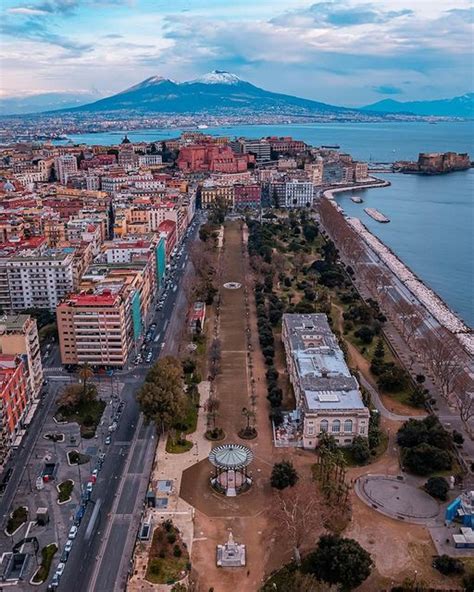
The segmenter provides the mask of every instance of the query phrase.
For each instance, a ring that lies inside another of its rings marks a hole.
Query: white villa
[[[283,314],[282,337],[285,348],[288,372],[295,394],[297,407],[302,418],[302,444],[304,448],[316,448],[320,432],[328,432],[334,436],[339,445],[350,445],[354,437],[359,435],[367,438],[370,414],[368,408],[364,405],[356,378],[350,372],[336,338],[332,332],[325,314]]]

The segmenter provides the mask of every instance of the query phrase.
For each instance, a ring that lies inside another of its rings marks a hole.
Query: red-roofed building
[[[168,260],[171,256],[171,254],[177,243],[176,222],[169,220],[163,220],[158,227],[158,231],[161,237],[165,238],[166,250],[166,259]]]
[[[197,172],[214,172],[233,173],[246,171],[249,163],[255,162],[255,157],[250,154],[235,154],[229,145],[220,145],[213,143],[192,145],[181,148],[177,161],[178,166],[184,173]]]

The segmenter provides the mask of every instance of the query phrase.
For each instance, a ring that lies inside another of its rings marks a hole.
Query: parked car
[[[108,445],[112,444],[111,443],[111,436],[107,436],[105,440],[105,444]]]
[[[74,525],[75,526],[71,526],[71,527],[68,534],[68,539],[69,539],[73,540],[76,536],[78,531],[78,527]]]
[[[65,545],[64,550],[68,552],[69,554],[72,549],[73,543],[73,541],[71,540],[67,540]]]
[[[58,577],[59,578],[61,577],[63,573],[65,568],[65,564],[64,562],[60,562],[58,565],[55,573]]]
[[[100,461],[104,461],[106,455],[105,452],[100,452],[98,455],[98,457]]]
[[[113,432],[117,429],[118,425],[117,422],[114,421],[108,428],[109,432]]]
[[[89,481],[86,486],[86,492],[88,493],[92,493],[93,488],[94,484],[92,481]]]

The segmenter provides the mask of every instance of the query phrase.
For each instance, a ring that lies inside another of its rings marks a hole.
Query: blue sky
[[[179,80],[192,79],[212,69],[228,70],[253,83],[273,91],[294,94],[335,104],[358,105],[386,98],[409,100],[449,97],[473,90],[472,28],[474,7],[470,0],[337,0],[333,1],[273,0],[47,0],[2,0],[0,11],[0,32],[2,36],[1,93],[7,96],[53,91],[95,92],[101,96],[117,92],[149,76],[159,75]]]

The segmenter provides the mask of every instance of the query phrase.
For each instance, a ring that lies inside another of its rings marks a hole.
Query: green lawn
[[[9,534],[13,533],[17,529],[23,524],[27,521],[28,514],[27,509],[23,506],[18,506],[12,513],[8,520],[6,529]]]
[[[60,502],[64,502],[70,499],[74,486],[74,484],[72,480],[68,479],[69,480],[64,481],[58,485],[59,492],[58,493],[58,501]]]
[[[190,569],[189,560],[189,554],[181,539],[179,530],[167,521],[156,528],[153,535],[145,578],[150,582],[157,584],[170,584],[174,583],[183,577],[184,573]],[[179,552],[179,557],[175,553],[177,548]],[[164,528],[168,522],[168,529]]]
[[[34,576],[32,580],[36,583],[40,583],[45,581],[48,577],[52,561],[54,556],[58,549],[57,545],[53,543],[43,548],[41,552],[42,556],[42,561],[40,567]]]
[[[166,452],[176,454],[184,453],[192,449],[193,443],[190,441],[183,439],[184,440],[177,439],[173,442],[169,434],[168,436],[166,446]]]

